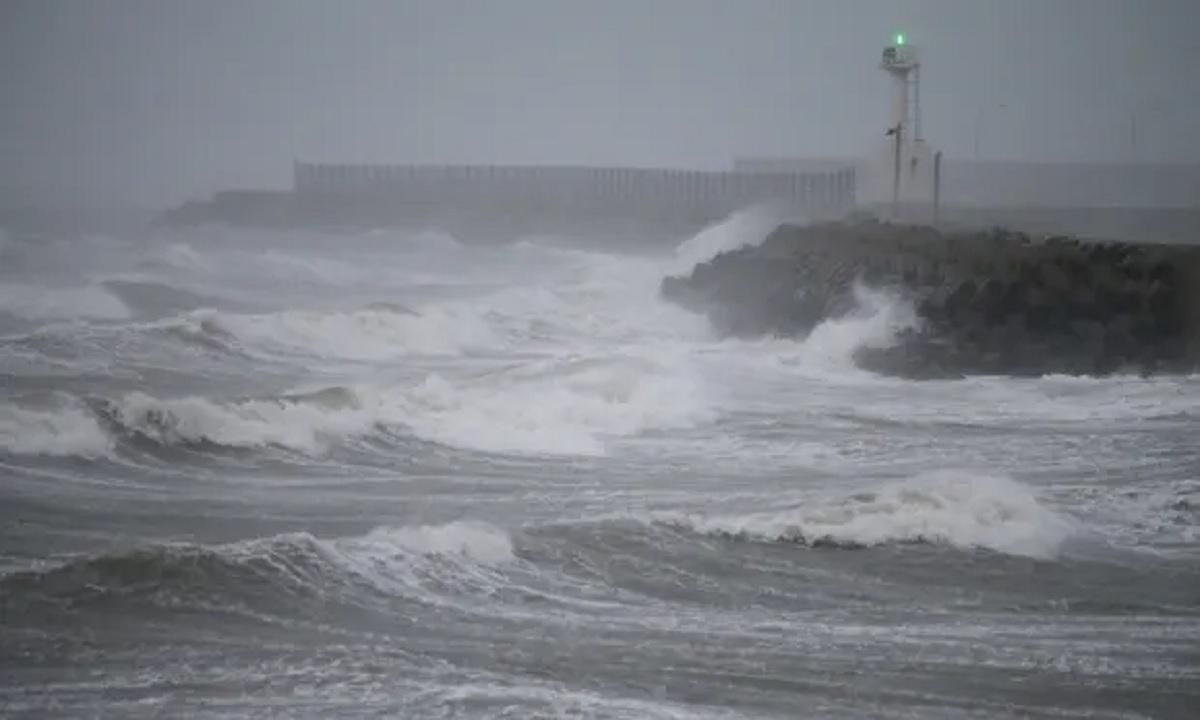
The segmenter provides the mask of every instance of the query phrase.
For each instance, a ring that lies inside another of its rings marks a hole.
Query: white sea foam
[[[456,521],[447,524],[391,527],[378,528],[362,537],[338,542],[340,548],[359,554],[370,560],[389,559],[400,553],[407,555],[432,556],[468,560],[489,565],[499,565],[516,560],[511,537],[502,529],[482,522]]]
[[[355,394],[347,391],[334,397],[309,395],[291,399],[256,399],[231,402],[220,402],[200,397],[160,399],[141,392],[131,393],[112,405],[115,418],[122,426],[168,445],[207,442],[229,447],[256,447],[279,446],[314,455],[325,452],[334,441],[345,437],[364,434],[374,428],[375,418],[361,407]]]
[[[219,547],[228,555],[239,558],[254,557],[281,546],[310,546],[334,561],[349,561],[356,570],[365,567],[399,566],[424,557],[438,557],[491,565],[501,565],[515,560],[512,539],[504,529],[482,522],[461,520],[439,525],[415,525],[378,527],[363,535],[335,538],[326,540],[317,538],[307,533],[293,533],[235,542]]]
[[[97,457],[106,454],[112,447],[112,440],[100,425],[95,417],[84,408],[70,404],[52,408],[38,409],[25,408],[15,405],[0,405],[0,452],[35,455]]]
[[[688,427],[713,417],[709,396],[698,377],[682,363],[672,365],[638,356],[617,356],[600,359],[549,359],[529,368],[498,371],[470,379],[431,374],[418,383],[340,387],[275,397],[225,400],[200,396],[160,397],[137,391],[109,401],[106,412],[118,426],[166,445],[212,444],[237,448],[280,447],[315,456],[326,453],[336,443],[387,428],[448,445],[481,451],[524,454],[601,455],[617,440],[653,430]],[[12,451],[53,453],[63,455],[96,453],[112,443],[86,408],[40,412],[26,411],[0,419],[0,440]]]
[[[439,525],[420,525],[376,528],[365,535],[321,540],[306,536],[303,543],[339,570],[359,577],[391,595],[417,595],[437,604],[463,604],[473,594],[488,594],[504,583],[501,568],[516,561],[512,539],[504,529],[485,523],[474,521],[457,521]],[[252,542],[250,546],[232,549],[236,553],[262,554],[261,542]],[[278,545],[279,538],[268,539],[268,551]],[[285,563],[282,569],[287,572],[290,566]]]
[[[114,419],[122,426],[166,444],[212,443],[229,447],[282,447],[313,455],[323,454],[339,440],[370,434],[380,428],[411,432],[424,439],[467,449],[524,454],[604,455],[612,441],[652,430],[692,426],[713,416],[704,387],[684,366],[669,367],[642,357],[614,357],[595,360],[548,360],[531,369],[499,371],[472,379],[450,378],[432,374],[415,384],[365,385],[271,398],[222,401],[201,397],[158,398],[136,391],[110,404]]]
[[[117,297],[100,284],[91,284],[80,287],[62,288],[22,284],[6,284],[0,284],[0,311],[33,321],[85,319],[112,320],[121,320],[129,318],[131,314],[129,308]]]
[[[217,267],[212,260],[198,252],[192,245],[184,242],[174,242],[155,248],[145,260],[150,265],[161,265],[180,270],[198,270],[207,271]]]
[[[769,541],[827,542],[849,546],[860,545],[871,546],[899,542],[921,542],[944,543],[962,548],[985,548],[1009,554],[1043,558],[1054,557],[1074,530],[1073,522],[1043,505],[1029,488],[1008,478],[965,472],[946,471],[927,474],[844,497],[814,499],[792,509],[736,515],[665,515],[662,520],[703,533],[736,535]]]
[[[265,314],[240,314],[203,310],[191,313],[184,323],[190,326],[199,323],[200,329],[234,337],[247,344],[267,351],[364,361],[392,359],[406,355],[451,355],[475,348],[487,347],[497,341],[485,321],[471,313],[439,308],[411,311],[401,306],[382,303],[356,309],[324,311],[289,311]]]
[[[547,339],[559,350],[565,345],[575,349],[583,345],[596,346],[600,353],[614,344],[644,346],[666,341],[707,339],[710,334],[705,318],[659,299],[659,287],[665,266],[662,258],[637,258],[606,255],[576,250],[557,249],[550,251],[561,262],[535,281],[501,289],[478,301],[491,322],[535,340]]]
[[[326,257],[286,252],[276,249],[270,249],[245,258],[250,265],[264,270],[270,274],[296,281],[345,286],[359,281],[372,269],[359,267],[349,262]]]
[[[853,289],[855,304],[849,312],[839,317],[823,320],[803,339],[766,338],[752,339],[727,339],[720,344],[728,350],[735,365],[757,368],[759,372],[784,370],[829,379],[836,378],[860,382],[871,374],[857,368],[853,357],[861,349],[889,347],[895,343],[900,332],[919,327],[920,319],[910,301],[891,292],[857,285]]]
[[[170,555],[185,559],[198,553],[215,552],[228,561],[251,565],[261,571],[269,568],[272,582],[328,595],[349,592],[361,599],[357,587],[363,580],[391,596],[417,596],[431,603],[459,605],[469,601],[469,595],[488,595],[504,582],[503,567],[517,561],[511,536],[501,528],[479,521],[456,521],[445,524],[379,527],[363,535],[323,539],[306,532],[288,533],[233,542],[208,548],[185,544],[174,547]]]
[[[808,361],[816,364],[848,366],[852,364],[854,353],[861,349],[889,347],[896,342],[897,334],[903,330],[915,328],[919,325],[919,319],[911,303],[889,292],[872,289],[862,285],[854,285],[855,306],[851,312],[840,317],[825,320],[816,326],[803,342],[802,356]]]
[[[611,440],[649,430],[690,427],[713,416],[706,390],[682,365],[670,369],[643,358],[615,358],[586,362],[566,362],[545,372],[488,376],[482,382],[454,383],[434,374],[404,397],[405,422],[418,436],[451,445],[493,452],[597,455],[605,453]]]
[[[761,244],[771,232],[777,228],[781,222],[779,214],[764,206],[755,206],[735,212],[720,222],[706,228],[677,247],[675,253],[677,265],[675,272],[688,272],[697,265],[712,259],[718,254],[743,247]]]
[[[458,521],[445,524],[376,528],[364,536],[336,539],[324,544],[325,554],[343,569],[363,578],[391,595],[417,595],[429,603],[460,606],[472,602],[472,596],[489,596],[506,583],[503,573],[504,567],[516,561],[512,540],[505,530],[482,522]]]

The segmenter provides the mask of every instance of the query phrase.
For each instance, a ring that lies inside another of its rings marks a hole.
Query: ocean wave
[[[198,308],[211,306],[216,302],[221,301],[218,297],[182,288],[178,284],[161,281],[153,278],[134,275],[127,275],[103,280],[102,285],[134,313],[143,316],[165,316],[189,311]]]
[[[24,284],[0,283],[0,313],[6,313],[26,320],[37,321],[72,320],[124,320],[131,318],[131,311],[125,303],[101,284],[95,283],[81,287],[63,288]]]
[[[152,269],[169,269],[189,271],[205,271],[213,269],[215,265],[210,259],[199,252],[190,244],[186,242],[171,242],[154,248],[140,261],[139,265]]]
[[[316,392],[223,402],[196,396],[162,399],[140,392],[131,393],[117,400],[99,400],[94,403],[99,414],[118,432],[144,438],[165,446],[213,445],[228,448],[253,448],[280,447],[310,455],[324,454],[338,439],[367,433],[376,426],[377,419],[363,407],[357,394],[351,389],[338,387]]]
[[[689,427],[711,420],[714,414],[708,391],[680,358],[670,362],[633,355],[592,358],[553,358],[519,368],[496,371],[469,378],[427,374],[419,383],[328,388],[313,392],[229,403],[215,403],[199,398],[161,401],[134,394],[120,403],[121,423],[161,442],[209,442],[237,447],[277,445],[311,455],[322,454],[337,439],[399,429],[425,441],[476,451],[524,455],[605,455],[612,442],[648,431]]]
[[[1072,521],[1043,505],[1029,488],[1008,478],[970,473],[947,471],[927,474],[844,497],[814,501],[795,508],[736,515],[662,515],[656,519],[679,528],[715,536],[822,547],[860,548],[897,543],[937,543],[964,549],[983,548],[1007,554],[1047,559],[1055,557],[1064,543],[1075,531]]]
[[[676,247],[675,256],[677,272],[690,272],[695,266],[708,261],[722,253],[762,243],[781,223],[781,216],[768,206],[754,206],[733,213],[721,221],[706,228]]]
[[[96,458],[108,454],[128,441],[148,441],[162,447],[175,447],[244,449],[281,448],[311,456],[323,455],[339,440],[372,432],[380,421],[378,410],[366,407],[354,389],[338,386],[304,392],[286,393],[275,397],[223,400],[195,396],[160,398],[138,391],[116,398],[92,397],[85,401],[70,397],[53,406],[33,408],[12,404],[0,407],[0,451],[20,455]]]
[[[852,291],[853,305],[844,313],[822,320],[800,341],[776,357],[785,365],[797,365],[812,369],[824,369],[840,371],[852,371],[857,369],[856,358],[862,351],[894,346],[902,332],[919,328],[921,323],[912,302],[889,290],[872,288],[857,282]]]
[[[85,407],[72,403],[67,403],[57,407],[39,408],[27,408],[12,404],[0,406],[0,451],[20,455],[75,456],[93,458],[105,455],[113,448],[113,440],[103,429],[95,416]]]
[[[268,249],[254,254],[248,254],[240,259],[253,267],[257,267],[268,274],[301,282],[338,286],[348,286],[362,281],[372,270],[348,262],[332,258],[307,255],[276,249]]]
[[[604,455],[611,440],[651,430],[690,427],[712,419],[713,413],[704,385],[691,376],[683,363],[673,368],[642,358],[617,357],[581,361],[555,361],[537,371],[489,376],[472,383],[452,383],[434,374],[405,396],[406,423],[418,437],[450,445],[485,451],[559,455]]]
[[[433,601],[442,593],[486,591],[498,583],[497,570],[516,561],[511,537],[504,529],[478,522],[459,521],[441,525],[381,527],[361,536],[321,539],[303,531],[218,545],[182,543],[159,544],[111,554],[79,558],[53,568],[12,573],[0,578],[0,599],[6,596],[14,615],[27,605],[13,599],[34,603],[41,599],[86,603],[88,599],[146,601],[164,607],[262,601],[274,611],[282,607],[281,600],[341,600],[351,603],[369,602],[365,592]]]
[[[529,368],[492,373],[471,379],[448,379],[433,373],[416,384],[337,386],[252,398],[221,399],[199,396],[157,397],[138,390],[116,398],[99,397],[32,415],[23,409],[2,427],[0,446],[11,452],[93,456],[123,441],[147,441],[163,447],[250,449],[279,448],[315,457],[347,439],[400,430],[427,441],[483,452],[546,455],[604,455],[611,441],[652,430],[692,426],[713,416],[702,385],[687,373],[643,358],[616,357],[585,360],[554,360]],[[42,432],[33,435],[28,430],[34,418]]]
[[[488,347],[497,341],[484,319],[471,313],[442,308],[415,310],[393,303],[373,303],[356,309],[324,311],[287,311],[263,314],[238,314],[207,309],[194,311],[177,321],[181,328],[220,339],[235,338],[243,344],[273,353],[300,354],[347,360],[368,361],[386,360],[408,355],[455,355],[474,348]]]

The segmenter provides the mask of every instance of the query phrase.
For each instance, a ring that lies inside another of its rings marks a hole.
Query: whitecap
[[[0,450],[16,454],[59,456],[99,457],[105,454],[113,447],[112,439],[103,429],[95,416],[85,408],[72,404],[65,404],[58,407],[35,409],[9,404],[0,406]]]
[[[1074,522],[1044,505],[1030,488],[1006,477],[967,472],[943,471],[925,474],[842,497],[813,499],[791,509],[732,515],[662,515],[659,519],[700,533],[814,545],[826,544],[853,547],[912,542],[941,543],[964,549],[984,548],[1008,554],[1052,559],[1075,530]]]
[[[0,313],[7,313],[28,320],[40,321],[84,319],[107,320],[124,320],[132,316],[129,308],[117,297],[101,284],[95,283],[79,287],[64,288],[24,284],[2,283],[0,287]]]

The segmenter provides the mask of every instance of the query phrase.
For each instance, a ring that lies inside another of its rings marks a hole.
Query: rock
[[[662,297],[708,315],[719,333],[746,336],[768,334],[802,337],[825,318],[841,316],[855,307],[855,283],[888,288],[910,297],[924,325],[920,331],[901,333],[897,347],[860,350],[855,360],[870,370],[910,377],[952,377],[973,373],[1106,373],[1128,368],[1143,372],[1186,372],[1200,367],[1200,311],[1193,288],[1200,280],[1200,247],[1089,243],[1056,235],[1041,243],[999,228],[991,232],[944,235],[932,229],[873,223],[829,223],[805,227],[781,226],[761,244],[722,254],[684,276],[663,279]]]

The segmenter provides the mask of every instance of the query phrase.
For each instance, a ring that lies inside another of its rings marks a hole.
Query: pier
[[[313,207],[321,215],[337,210],[396,223],[423,224],[470,221],[529,225],[532,229],[574,224],[698,229],[740,209],[755,205],[770,205],[785,213],[801,217],[830,216],[846,212],[855,205],[856,177],[852,167],[816,172],[724,172],[612,167],[477,165],[363,165],[295,163],[293,175],[293,194],[301,207]]]

